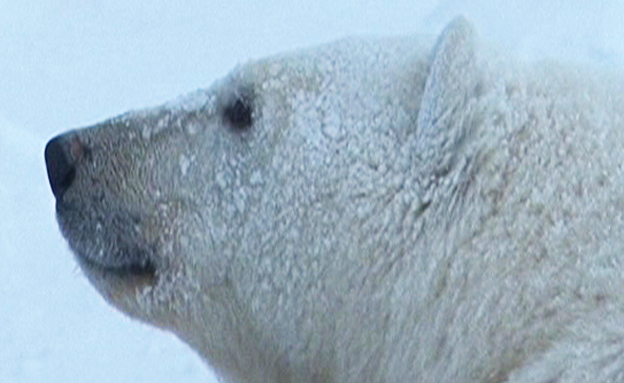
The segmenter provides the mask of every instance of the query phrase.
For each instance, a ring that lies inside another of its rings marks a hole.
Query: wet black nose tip
[[[45,158],[49,181],[53,194],[57,200],[61,199],[64,194],[74,181],[76,173],[76,169],[68,151],[67,145],[64,138],[60,136],[54,138],[47,143],[45,150]]]

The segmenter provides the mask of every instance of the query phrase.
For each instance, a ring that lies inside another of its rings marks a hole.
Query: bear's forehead
[[[421,67],[429,62],[427,53],[431,46],[432,39],[408,37],[400,38],[375,38],[371,39],[349,38],[336,42],[315,47],[293,51],[240,64],[227,76],[208,87],[191,92],[152,109],[131,112],[123,117],[137,118],[139,114],[151,114],[158,109],[171,114],[190,112],[201,110],[206,114],[216,113],[220,105],[242,92],[252,91],[257,96],[288,93],[292,97],[290,101],[299,101],[302,94],[326,94],[332,98],[339,98],[365,90],[379,94],[386,90],[390,92],[402,92],[404,87],[411,82],[410,73],[422,73]]]
[[[279,78],[293,78],[313,76],[319,76],[325,78],[334,78],[348,82],[372,75],[395,70],[400,67],[408,68],[416,62],[427,58],[431,45],[426,39],[404,38],[348,38],[337,42],[265,58],[239,67],[233,72],[233,76],[240,76],[240,79],[250,81],[265,80],[269,81]]]

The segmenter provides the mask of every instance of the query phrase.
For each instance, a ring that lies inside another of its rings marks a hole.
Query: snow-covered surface
[[[0,221],[0,382],[205,382],[216,381],[197,356],[172,335],[133,321],[108,306],[80,273],[58,231],[54,218],[54,202],[48,186],[43,159],[44,144],[52,135],[74,127],[84,126],[127,110],[162,103],[181,94],[210,84],[238,63],[277,52],[312,45],[350,35],[378,35],[420,33],[436,34],[453,15],[464,14],[475,24],[480,36],[529,59],[553,56],[618,70],[624,63],[624,30],[620,26],[624,13],[623,1],[540,1],[461,0],[346,2],[330,0],[301,2],[281,1],[251,2],[236,0],[206,2],[201,0],[139,2],[130,0],[33,0],[29,2],[0,0],[0,211],[4,217]]]

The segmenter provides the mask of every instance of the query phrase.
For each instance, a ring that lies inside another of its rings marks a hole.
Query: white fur
[[[461,18],[452,22],[435,42],[423,39],[350,40],[245,64],[209,89],[162,108],[123,115],[94,129],[76,131],[67,135],[92,148],[93,160],[78,165],[77,180],[63,197],[81,210],[59,213],[60,224],[75,253],[105,266],[125,250],[106,233],[149,250],[157,269],[153,278],[119,275],[80,261],[86,274],[107,299],[129,314],[177,333],[229,382],[624,382],[624,319],[622,266],[624,245],[624,89],[621,79],[544,63],[533,68],[504,57],[478,42],[470,25]],[[247,97],[253,106],[253,126],[241,130],[228,125],[222,111],[238,97]],[[129,211],[140,218],[129,225]]]

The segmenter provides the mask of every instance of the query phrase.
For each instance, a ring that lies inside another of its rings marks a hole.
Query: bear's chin
[[[137,308],[137,298],[142,295],[147,294],[157,288],[159,279],[159,274],[156,268],[152,266],[146,267],[130,266],[121,268],[116,268],[104,267],[78,254],[75,257],[82,272],[101,295],[112,305],[136,319],[153,322],[150,318],[145,318],[142,311]]]

